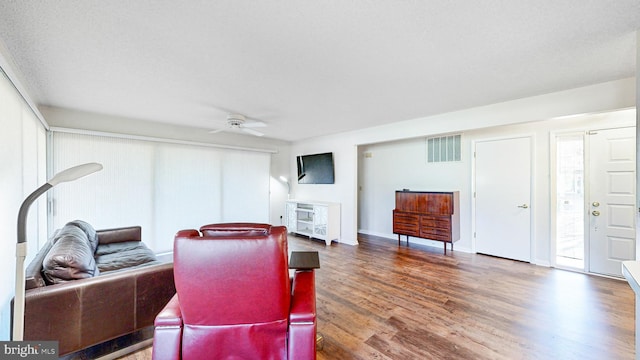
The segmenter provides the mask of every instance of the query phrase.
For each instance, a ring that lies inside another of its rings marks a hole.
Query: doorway
[[[556,210],[555,223],[556,255],[555,260],[556,266],[570,268],[582,271],[610,276],[621,276],[621,261],[635,259],[635,127],[622,127],[618,128],[592,130],[584,132],[556,135],[555,143],[556,147]]]

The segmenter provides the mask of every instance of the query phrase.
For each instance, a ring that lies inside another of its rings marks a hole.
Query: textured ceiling
[[[259,129],[268,137],[294,141],[301,139],[399,121],[617,79],[635,76],[636,30],[640,28],[640,0],[563,0],[405,1],[339,0],[317,1],[286,0],[272,1],[222,0],[211,1],[97,0],[4,1],[0,1],[0,39],[8,50],[36,104],[47,105],[209,129],[222,127],[228,110],[262,120],[269,126]]]

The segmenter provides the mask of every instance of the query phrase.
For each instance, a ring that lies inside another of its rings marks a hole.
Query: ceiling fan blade
[[[218,129],[216,130],[212,130],[208,132],[211,134],[213,134],[218,133],[226,130],[224,129]]]
[[[248,128],[247,129],[244,125],[241,129],[243,131],[256,136],[263,136],[264,134],[255,130]]]
[[[267,126],[266,123],[265,123],[261,121],[253,121],[249,122],[246,122],[241,126],[245,128],[250,128],[265,127]]]

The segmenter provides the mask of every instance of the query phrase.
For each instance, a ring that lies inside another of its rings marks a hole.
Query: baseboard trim
[[[58,360],[75,360],[92,359],[107,360],[116,359],[122,357],[139,350],[152,345],[153,341],[154,329],[153,324],[133,333],[128,334],[78,351],[61,356]]]
[[[116,351],[108,354],[102,357],[97,358],[96,360],[113,360],[132,353],[147,347],[151,346],[153,343],[153,338],[151,338]]]

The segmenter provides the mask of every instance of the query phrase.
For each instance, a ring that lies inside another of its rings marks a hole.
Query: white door
[[[589,146],[589,204],[588,208],[589,224],[589,272],[617,276],[621,276],[621,262],[635,259],[635,127],[590,131],[588,136]]]
[[[501,257],[530,262],[531,256],[531,147],[532,138],[528,137],[476,142],[475,150],[475,252]]]

